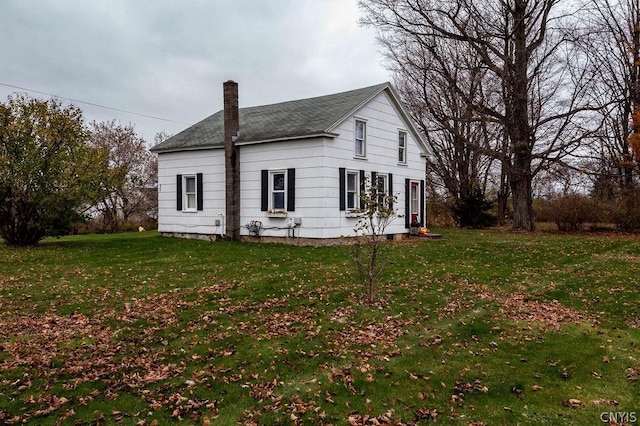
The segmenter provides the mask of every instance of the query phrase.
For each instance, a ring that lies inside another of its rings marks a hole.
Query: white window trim
[[[182,182],[183,190],[183,212],[197,212],[197,202],[198,198],[197,189],[197,175],[193,174],[194,175],[189,174],[189,175],[182,175],[183,183]],[[187,187],[187,179],[193,179],[194,188],[194,192],[188,192]],[[193,194],[193,207],[189,207],[189,202],[188,202],[190,194]]]
[[[287,215],[287,206],[288,178],[286,169],[281,169],[279,170],[269,170],[269,187],[268,198],[268,214],[273,217],[279,217]],[[274,194],[274,175],[283,173],[284,177],[284,189],[279,191],[283,192],[284,196],[283,198],[284,202],[282,208],[274,208],[273,196]]]
[[[376,179],[382,179],[384,183],[384,192],[389,192],[391,188],[388,188],[388,186],[389,180],[388,182],[389,173],[384,173],[378,172],[376,175]],[[370,181],[370,185],[375,185],[377,182]]]
[[[382,194],[378,195],[379,199],[377,200],[380,202],[382,197],[386,195],[392,195],[391,188],[389,188],[389,177],[388,173],[378,173],[376,177],[376,179],[380,180],[380,178],[383,182]],[[372,185],[377,183],[372,182]]]
[[[378,179],[382,179],[383,181],[383,192],[389,194],[391,190],[390,189],[388,186],[389,186],[389,177],[388,173],[378,173],[376,177]]]
[[[360,213],[360,185],[361,187],[360,178],[360,170],[346,170],[345,195],[345,203],[346,209],[348,213]],[[349,184],[348,186],[349,175],[355,176],[355,181],[354,200],[354,206],[349,208]]]
[[[359,118],[355,118],[354,125],[354,137],[353,141],[354,153],[354,157],[359,159],[366,158],[367,152],[367,121],[363,119]],[[358,139],[356,138],[357,130],[358,123],[363,123],[362,154],[359,154],[356,149],[356,142]]]
[[[408,133],[406,130],[400,129],[398,131],[398,163],[404,165],[408,164],[407,163],[407,157]],[[401,145],[400,140],[400,135],[404,133],[404,146]],[[400,151],[402,150],[403,154],[403,158],[401,160],[399,157]]]

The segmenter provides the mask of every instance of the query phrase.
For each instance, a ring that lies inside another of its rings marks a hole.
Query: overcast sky
[[[38,92],[179,122],[162,121],[77,102],[87,122],[117,119],[124,124],[133,123],[138,132],[149,142],[162,130],[173,134],[222,109],[222,83],[229,79],[238,81],[241,107],[267,104],[340,92],[388,81],[390,76],[383,66],[373,29],[361,27],[358,23],[360,12],[354,0],[0,0],[0,101],[4,102],[11,93],[24,91],[6,85],[30,89],[29,95],[41,98],[49,97]]]

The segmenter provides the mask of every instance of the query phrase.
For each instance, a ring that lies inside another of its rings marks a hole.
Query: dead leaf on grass
[[[633,382],[637,382],[640,377],[640,368],[630,367],[631,368],[627,368],[626,373],[627,371],[627,379]]]
[[[564,401],[563,400],[563,405],[568,407],[572,407],[575,408],[584,406],[584,404],[581,400],[572,398],[569,399]]]
[[[492,300],[501,305],[498,313],[504,317],[524,321],[528,323],[537,322],[556,329],[560,329],[560,324],[569,322],[576,323],[593,319],[579,311],[565,306],[556,300],[548,301],[542,301],[532,300],[530,295],[514,293],[498,293],[490,291],[486,286],[471,284],[460,284],[454,291],[449,301],[442,310],[441,317],[446,316],[451,317],[458,312],[470,310],[475,304],[472,300]]]
[[[438,415],[438,413],[437,409],[433,409],[421,408],[416,412],[416,420],[422,421],[423,420],[425,421],[430,420],[435,421]]]
[[[599,399],[593,400],[592,403],[593,405],[598,406],[608,405],[613,406],[618,406],[619,404],[619,402],[615,400],[608,400],[600,398]]]

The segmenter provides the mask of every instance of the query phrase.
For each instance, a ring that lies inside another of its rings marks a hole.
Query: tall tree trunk
[[[506,114],[507,118],[507,127],[513,149],[513,162],[510,168],[509,180],[511,185],[514,208],[513,215],[513,229],[531,231],[535,229],[532,204],[532,182],[531,159],[532,133],[529,121],[528,100],[528,72],[529,54],[527,44],[526,17],[527,0],[516,0],[514,4],[513,17],[513,60],[509,74],[509,82],[508,89],[511,93],[506,103],[508,110]]]
[[[528,176],[520,174],[517,176],[511,175],[509,180],[511,188],[513,200],[513,229],[531,231],[535,230],[535,226],[532,202],[532,189],[530,171]]]

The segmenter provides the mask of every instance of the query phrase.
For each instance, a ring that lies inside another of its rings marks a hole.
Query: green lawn
[[[438,230],[445,238],[439,241],[406,241],[388,245],[389,264],[384,273],[375,306],[360,304],[360,291],[348,247],[299,247],[271,244],[211,242],[162,238],[151,232],[129,234],[68,237],[46,240],[36,248],[16,249],[0,245],[0,421],[9,424],[170,424],[180,419],[186,424],[432,424],[601,424],[601,415],[611,412],[633,424],[640,415],[640,238],[631,236],[599,235],[517,234],[494,231]]]

